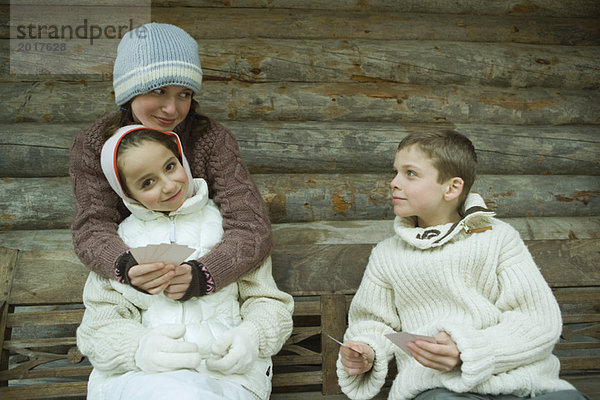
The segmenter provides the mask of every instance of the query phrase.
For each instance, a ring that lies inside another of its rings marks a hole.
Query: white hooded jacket
[[[291,296],[278,290],[271,273],[271,261],[269,257],[263,264],[240,280],[212,294],[182,302],[172,300],[163,295],[151,295],[143,293],[128,285],[103,278],[93,272],[89,275],[84,291],[85,314],[77,333],[77,343],[81,352],[89,358],[94,367],[88,386],[88,399],[103,399],[102,388],[110,384],[110,380],[130,371],[140,371],[135,362],[135,356],[140,340],[150,329],[163,324],[185,324],[186,332],[182,340],[196,343],[203,360],[196,370],[212,377],[240,384],[261,399],[268,399],[271,389],[272,366],[270,357],[278,352],[291,333],[293,302]],[[119,225],[118,232],[126,244],[132,248],[153,244],[172,243],[186,245],[196,250],[188,259],[197,259],[219,242],[223,234],[221,215],[216,205],[208,197],[207,183],[202,179],[193,179],[194,195],[186,200],[179,209],[168,214],[153,211],[124,198],[124,202],[132,214]],[[259,349],[259,359],[247,373],[227,375],[207,369],[205,359],[209,356],[212,343],[222,334],[241,323],[242,319],[250,324],[258,337]]]

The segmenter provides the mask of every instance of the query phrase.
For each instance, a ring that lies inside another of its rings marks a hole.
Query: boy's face
[[[392,192],[393,207],[395,215],[402,217],[417,216],[419,227],[425,227],[445,224],[452,221],[447,220],[455,217],[452,213],[448,213],[449,208],[444,196],[448,187],[448,183],[438,183],[438,170],[433,165],[430,158],[420,150],[418,146],[414,145],[396,152],[394,167],[396,174],[390,184]]]
[[[130,196],[147,208],[156,211],[163,211],[168,212],[177,210],[186,200],[189,182],[185,170],[175,155],[162,144],[150,141],[144,141],[138,146],[130,148],[119,156],[118,163]]]

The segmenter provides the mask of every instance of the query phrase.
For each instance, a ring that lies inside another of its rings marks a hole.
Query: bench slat
[[[70,367],[60,367],[35,370],[28,370],[25,375],[22,371],[6,370],[8,371],[0,371],[0,380],[36,379],[76,377],[80,377],[87,378],[92,371],[92,367],[88,365],[84,366]]]
[[[74,397],[85,396],[87,392],[87,381],[82,382],[57,383],[49,384],[45,384],[22,386],[0,387],[0,397],[13,400],[42,399],[46,399],[60,397]]]
[[[284,373],[274,373],[272,381],[273,387],[285,387],[294,386],[313,385],[317,385],[321,384],[323,380],[321,371],[312,371],[308,372]]]
[[[7,326],[11,328],[20,327],[68,325],[79,325],[83,316],[85,309],[78,309],[76,310],[57,310],[38,312],[21,312],[9,314],[7,320]]]
[[[561,365],[561,369],[565,371],[584,370],[597,370],[600,363],[600,356],[584,356],[580,357],[566,357],[560,359]]]

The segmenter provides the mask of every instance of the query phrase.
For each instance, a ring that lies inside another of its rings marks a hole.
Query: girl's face
[[[190,109],[193,91],[183,86],[169,85],[135,97],[132,101],[131,106],[134,120],[144,126],[155,129],[165,131],[173,131],[176,126],[185,119]]]
[[[444,198],[449,183],[438,183],[438,172],[427,155],[422,152],[418,147],[414,145],[396,152],[394,166],[396,175],[390,183],[395,215],[402,217],[416,216],[418,220],[418,226],[423,227],[445,224],[456,217],[453,213],[449,213],[450,208]]]
[[[150,210],[169,212],[177,210],[186,199],[189,182],[185,170],[177,158],[168,148],[161,144],[153,141],[144,141],[139,146],[131,147],[119,155],[118,163],[122,178],[126,185],[129,196],[137,201]]]

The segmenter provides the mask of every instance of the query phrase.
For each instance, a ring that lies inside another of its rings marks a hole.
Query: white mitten
[[[221,372],[226,375],[235,374],[242,374],[248,371],[254,362],[257,360],[259,352],[259,340],[257,331],[252,324],[243,322],[240,325],[230,330],[214,342],[211,349],[211,355],[206,363],[208,369]]]
[[[181,324],[164,324],[152,329],[141,338],[138,349],[135,355],[135,360],[136,364],[142,371],[150,373],[162,372],[179,369],[191,369],[196,367],[201,363],[201,358],[196,344],[177,340],[181,338],[185,333],[185,326]]]

